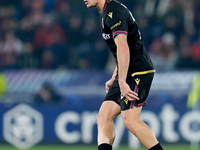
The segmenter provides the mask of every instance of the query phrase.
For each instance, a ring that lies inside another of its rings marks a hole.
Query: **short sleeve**
[[[128,32],[128,18],[129,14],[126,13],[128,12],[124,9],[119,11],[112,11],[107,14],[107,20],[108,26],[111,30],[113,38],[117,35],[120,34],[126,34],[127,36]]]

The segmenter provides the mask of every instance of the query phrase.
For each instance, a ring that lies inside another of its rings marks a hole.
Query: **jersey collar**
[[[105,0],[105,3],[103,9],[100,14],[102,15],[107,6],[109,0]]]

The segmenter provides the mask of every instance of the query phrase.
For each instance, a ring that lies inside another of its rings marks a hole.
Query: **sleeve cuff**
[[[120,34],[124,34],[126,35],[129,34],[125,31],[115,31],[113,34],[113,39],[116,35]]]

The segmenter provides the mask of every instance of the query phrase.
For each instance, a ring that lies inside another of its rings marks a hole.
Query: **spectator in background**
[[[45,49],[42,54],[41,60],[40,63],[40,68],[43,69],[56,69],[56,65],[55,58],[51,50],[47,49]]]
[[[148,19],[149,18],[144,17],[140,17],[142,18],[139,18],[137,22],[139,23],[137,24],[141,27],[140,28],[141,35],[144,35],[142,36],[144,43],[145,47],[149,47],[149,46],[152,41],[150,40],[152,40],[151,35],[152,34],[150,34],[152,30],[150,28],[150,23]],[[148,48],[147,51],[149,50]]]
[[[42,85],[42,86],[38,93],[36,93],[33,100],[35,104],[55,104],[60,102],[61,100],[61,96],[59,94],[54,88],[52,84],[48,82],[44,82]]]
[[[70,68],[76,68],[88,69],[90,65],[90,60],[86,60],[86,58],[82,55],[86,52],[85,51],[89,52],[91,48],[91,43],[84,43],[85,40],[82,33],[82,28],[83,24],[82,19],[80,15],[73,14],[70,18],[69,21],[69,27],[70,28],[66,29],[66,34],[68,38],[67,42],[69,47],[69,62],[68,66],[70,66]],[[81,63],[78,62],[81,61]]]
[[[69,27],[70,18],[72,11],[71,13],[71,8],[68,1],[64,0],[56,0],[55,3],[55,9],[56,11],[54,12],[55,16],[55,20],[61,27],[65,33],[66,37],[66,42],[67,40],[66,45],[68,44],[69,35],[68,37],[67,31],[68,31],[70,27]]]
[[[193,66],[195,66],[194,62],[191,57],[191,47],[190,38],[188,34],[183,34],[180,39],[179,42],[179,55],[176,65],[176,69],[181,70],[188,68],[187,70],[190,70],[196,68]]]
[[[18,60],[18,65],[19,63],[20,68],[25,69],[34,69],[38,68],[38,60],[33,53],[34,52],[34,48],[32,44],[28,42],[24,43],[22,54],[19,56],[17,60]]]
[[[47,68],[51,69],[52,67],[52,69],[59,68],[66,68],[68,67],[67,62],[68,64],[69,55],[68,48],[62,44],[58,43],[55,43],[55,44],[45,47],[45,48],[42,55],[42,61],[41,61],[42,63],[41,68],[46,68],[47,70]]]
[[[33,42],[33,38],[35,33],[35,28],[30,17],[27,17],[23,18],[19,26],[19,29],[17,31],[17,33],[16,33],[19,38],[24,42]]]
[[[165,33],[162,37],[162,38],[154,40],[150,48],[150,54],[152,58],[152,60],[156,70],[161,71],[168,71],[173,70],[175,69],[175,65],[177,60],[176,47],[175,43],[176,39],[174,34],[172,33]]]
[[[44,19],[45,19],[44,12],[44,1],[42,0],[33,0],[32,3],[31,11],[30,11],[28,15],[31,19],[34,25],[38,25],[42,24]]]
[[[174,34],[176,38],[180,38],[180,35],[183,30],[184,25],[183,22],[183,14],[181,13],[179,9],[177,9],[173,8],[175,9],[170,9],[165,15],[163,18],[162,25],[163,30],[164,34],[166,32],[170,32]]]
[[[5,40],[0,43],[1,47],[0,53],[2,64],[2,68],[5,69],[19,69],[19,66],[17,64],[17,58],[22,52],[23,44],[15,35],[13,31],[10,31],[5,33]]]
[[[0,7],[0,25],[1,33],[5,33],[11,31],[15,31],[17,27],[18,23],[16,19],[15,20],[13,13],[14,15],[14,7],[8,6],[4,6],[6,7]]]
[[[48,54],[48,57],[50,53],[43,52],[45,48],[45,47],[50,46],[57,43],[62,44],[65,42],[65,35],[63,29],[55,22],[53,20],[52,16],[48,15],[49,16],[46,16],[44,21],[43,22],[36,30],[36,32],[34,38],[34,44],[36,48],[36,56],[37,56],[39,60],[43,61],[43,58],[45,54]],[[54,57],[53,55],[52,57]],[[41,63],[43,63],[42,61]]]
[[[105,43],[102,39],[97,39],[97,40],[94,45],[94,49],[92,53],[93,54],[92,57],[94,60],[92,60],[94,66],[93,67],[97,69],[104,70],[108,62],[110,53],[109,52],[109,51],[106,44]],[[96,57],[97,56],[99,57]]]
[[[101,61],[103,62],[107,60],[103,58],[100,55],[92,55],[96,52],[98,51],[100,52],[104,46],[105,49],[105,44],[101,42],[102,46],[98,45],[99,47],[97,48],[96,45],[97,42],[98,44],[98,33],[99,33],[97,29],[99,27],[96,22],[95,20],[96,19],[91,16],[86,19],[83,25],[83,27],[81,31],[82,35],[82,37],[79,37],[80,43],[76,43],[79,44],[79,45],[77,50],[79,54],[78,64],[78,68],[82,69],[83,70],[94,68],[96,68],[96,69],[101,66],[97,66],[100,62],[99,63],[99,59],[103,59]],[[95,60],[94,57],[94,56],[95,56]],[[96,57],[97,56],[99,57]]]
[[[69,19],[71,15],[72,11],[71,13],[71,8],[69,2],[65,0],[56,0],[55,3],[55,8],[57,15],[58,16],[56,16],[59,23],[64,30],[68,28],[69,26]]]
[[[91,17],[93,16],[89,17],[84,21],[83,30],[81,31],[83,36],[83,41],[86,42],[93,43],[97,40],[99,36],[97,35],[99,35],[98,30],[99,26],[96,22],[98,21],[94,20],[96,19]]]
[[[195,67],[193,68],[197,69],[200,68],[200,37],[197,41],[197,42],[194,43],[191,48],[191,56],[195,63]]]
[[[195,6],[194,12],[195,10],[194,15],[194,25],[197,32],[200,32],[200,1],[198,0],[195,1],[195,5],[194,8]],[[198,36],[200,36],[199,34]]]
[[[17,55],[21,53],[22,51],[23,44],[21,40],[16,37],[13,31],[8,31],[10,32],[6,32],[5,35],[5,39],[2,43],[2,51],[0,52],[7,54],[13,53]]]
[[[22,6],[18,8],[19,18],[21,19],[30,13],[31,8],[32,10],[33,4],[32,5],[33,1],[27,0],[21,0],[21,5],[19,6]]]
[[[68,37],[68,42],[70,47],[75,47],[81,43],[83,39],[82,28],[83,24],[82,23],[82,18],[78,15],[74,14],[70,17],[69,24],[69,28],[67,30],[66,34]]]
[[[4,45],[5,40],[4,36],[11,31],[17,35],[15,37],[21,41],[21,46],[24,43],[30,43],[34,46],[33,53],[39,63],[38,68],[43,68],[41,63],[48,62],[54,59],[53,67],[43,67],[46,68],[54,68],[85,69],[102,69],[106,61],[100,62],[102,55],[107,55],[104,50],[97,49],[93,50],[99,42],[98,37],[94,34],[99,34],[96,30],[100,27],[95,22],[99,14],[91,8],[90,13],[85,8],[81,7],[82,1],[78,0],[0,0],[0,34],[2,38],[1,45]],[[200,4],[199,0],[135,0],[128,1],[126,0],[119,0],[122,2],[135,14],[135,17],[138,22],[147,51],[158,57],[153,58],[154,63],[161,62],[161,64],[154,64],[160,66],[162,63],[165,69],[159,68],[162,70],[169,70],[174,68],[168,67],[171,65],[169,61],[163,61],[163,52],[156,53],[156,50],[152,53],[152,45],[156,44],[159,48],[159,45],[163,47],[163,43],[161,38],[165,33],[170,32],[174,34],[176,39],[175,47],[179,47],[175,51],[174,55],[179,54],[176,66],[179,69],[199,69],[198,54],[198,48],[197,40],[200,36],[198,33],[200,32]],[[11,54],[7,60],[3,58],[0,61],[0,65],[6,68],[20,68],[15,64],[22,58]],[[186,45],[181,42],[183,34],[187,34],[189,41],[188,51],[181,44]],[[95,60],[90,57],[86,57],[86,55],[91,54],[91,51],[99,53],[98,57]],[[86,13],[94,15],[91,15],[85,19],[84,17]],[[0,46],[0,52],[2,56],[2,46]],[[19,53],[16,55],[23,55],[23,53]],[[50,51],[47,53],[46,48]],[[75,13],[80,12],[79,15]],[[175,59],[178,56],[174,56]],[[45,58],[45,61],[41,58]]]
[[[65,35],[63,29],[55,22],[53,20],[52,16],[48,15],[49,16],[46,16],[42,24],[42,25],[37,28],[36,33],[34,38],[34,42],[37,48],[44,48],[45,46],[49,46],[54,44],[57,43],[64,43],[65,41]]]

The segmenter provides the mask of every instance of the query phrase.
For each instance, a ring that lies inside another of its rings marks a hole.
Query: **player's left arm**
[[[136,93],[131,90],[129,86],[126,82],[127,75],[129,66],[130,56],[129,47],[127,41],[127,35],[123,34],[118,34],[115,38],[114,40],[117,47],[117,51],[118,69],[118,73],[119,77],[118,81],[120,88],[121,91],[124,97],[126,97],[129,101],[138,100],[139,100],[137,93]]]

